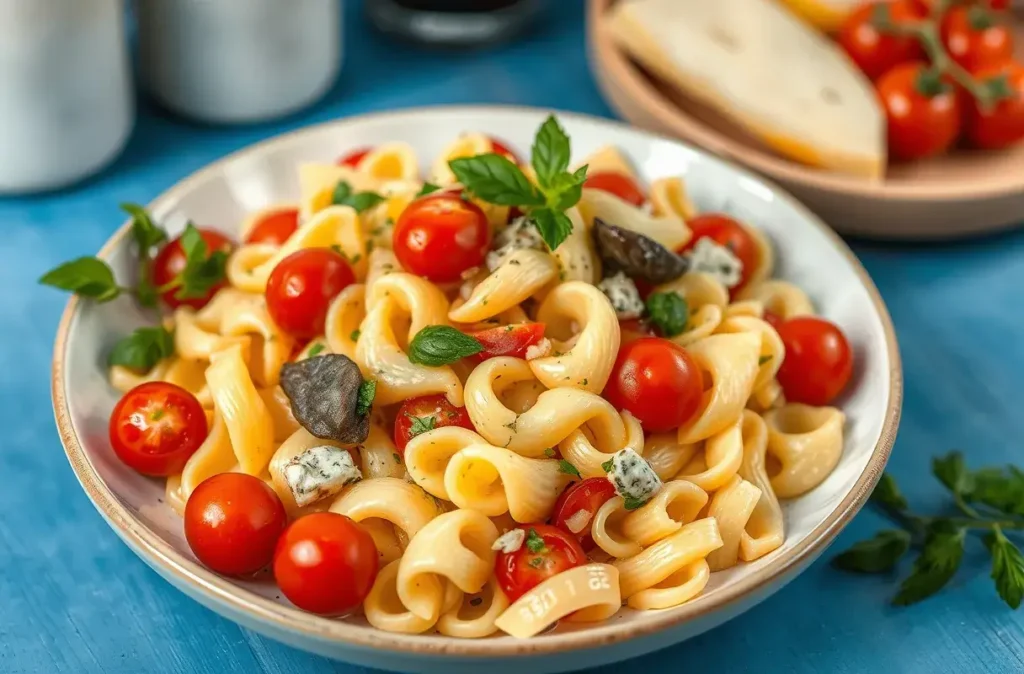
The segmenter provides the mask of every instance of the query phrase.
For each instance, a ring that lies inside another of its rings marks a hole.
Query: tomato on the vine
[[[601,477],[591,477],[567,486],[556,502],[552,512],[551,523],[555,526],[567,531],[579,539],[584,550],[594,549],[595,544],[590,534],[590,525],[595,514],[602,505],[616,495],[615,487],[608,479]]]
[[[475,332],[469,334],[480,342],[485,347],[483,351],[471,357],[472,360],[480,361],[499,356],[508,356],[524,359],[528,348],[538,343],[544,338],[545,324],[541,323],[521,323],[492,328]]]
[[[941,33],[944,44],[951,58],[968,71],[973,72],[999,66],[1012,59],[1014,46],[1012,33],[1007,25],[986,8],[975,5],[973,6],[953,6],[944,16],[941,25]]]
[[[278,539],[287,525],[287,516],[284,506],[275,491],[261,479],[246,474],[229,472],[212,476],[198,485],[188,499],[183,517],[186,540],[199,561],[214,571],[227,575],[247,575],[257,572],[271,562]]]
[[[393,231],[393,249],[404,270],[439,283],[459,281],[463,272],[482,264],[490,245],[491,235],[487,218],[479,206],[464,199],[456,192],[446,190],[426,195],[413,201],[400,214]]]
[[[139,473],[152,476],[167,476],[180,473],[188,460],[207,438],[208,428],[205,411],[194,395],[179,386],[166,382],[146,382],[128,391],[114,407],[109,422],[109,435],[112,447],[119,459]]]
[[[359,606],[370,592],[378,571],[378,553],[372,537],[363,527],[346,516],[331,512],[320,512],[303,516],[288,526],[278,540],[273,559],[274,577],[285,596],[298,607],[320,615],[335,616],[346,614]]]
[[[951,147],[960,131],[961,113],[961,99],[955,87],[927,64],[919,62],[913,62],[898,65],[876,81],[877,95],[886,114],[888,146],[891,156],[900,160],[914,160],[941,154]]]
[[[811,316],[801,316],[784,321],[778,326],[777,331],[785,346],[785,357],[776,376],[783,389],[787,401],[819,406],[828,404],[840,394],[851,377],[853,365],[853,352],[845,336],[839,327],[827,320]]]
[[[997,67],[975,73],[976,78],[995,93],[1004,94],[991,109],[984,110],[973,100],[966,113],[965,135],[974,146],[986,149],[1000,149],[1017,143],[1024,140],[1024,66],[1014,60]]]
[[[457,426],[471,430],[475,430],[465,407],[454,407],[443,394],[437,394],[408,399],[402,403],[395,418],[394,437],[396,448],[402,456],[409,441],[415,436],[427,431],[448,426]]]
[[[586,555],[579,543],[573,535],[554,526],[543,524],[528,524],[517,527],[527,533],[523,545],[513,553],[498,552],[495,562],[495,573],[497,581],[510,602],[514,602],[526,593],[547,579],[565,571],[587,563]]]
[[[284,208],[268,212],[253,225],[246,237],[246,242],[256,244],[268,244],[280,246],[284,244],[298,228],[299,212],[297,208]]]
[[[742,263],[740,282],[730,291],[734,294],[745,286],[757,265],[759,253],[756,241],[746,228],[733,218],[724,214],[712,213],[703,213],[688,221],[687,226],[692,230],[692,237],[678,252],[686,252],[694,248],[700,239],[709,238],[719,245],[728,248]]]
[[[618,172],[606,171],[604,172],[596,172],[587,176],[583,186],[589,189],[596,189],[610,193],[627,202],[639,207],[647,200],[640,186],[629,176]]]
[[[337,161],[337,165],[342,166],[347,166],[353,168],[357,168],[362,159],[374,149],[369,147],[365,147],[356,149],[341,157]]]
[[[186,269],[187,258],[181,243],[181,237],[177,237],[161,249],[153,261],[152,270],[153,284],[158,288],[164,286],[170,288],[160,294],[166,304],[172,308],[187,306],[198,310],[207,304],[215,293],[227,285],[228,281],[224,280],[212,286],[203,296],[183,299],[175,297],[179,289],[174,285],[175,279]],[[217,230],[196,228],[206,245],[208,255],[216,251],[231,252],[232,242]]]
[[[289,334],[301,339],[310,339],[323,333],[330,303],[343,289],[355,282],[355,276],[345,257],[336,251],[325,248],[309,248],[299,250],[281,260],[270,274],[265,291],[268,311],[275,324]]]
[[[869,3],[854,11],[843,24],[838,35],[838,41],[850,57],[869,79],[873,80],[901,63],[922,58],[925,53],[914,36],[885,33],[875,25],[876,12],[887,12],[890,19],[896,25],[922,20],[927,12],[912,0],[896,0],[887,3]]]
[[[645,337],[622,344],[604,392],[605,398],[620,410],[628,411],[639,420],[647,432],[665,432],[681,426],[698,411],[703,397],[703,375],[693,357],[682,347],[668,340],[654,337]]]

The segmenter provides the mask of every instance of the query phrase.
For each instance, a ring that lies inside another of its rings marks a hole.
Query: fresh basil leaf
[[[932,469],[934,475],[951,491],[955,494],[963,496],[969,495],[974,486],[974,480],[967,468],[962,453],[954,451],[942,457],[933,458]]]
[[[528,179],[519,167],[502,155],[491,153],[470,157],[457,158],[449,161],[450,168],[464,187],[477,197],[489,203],[508,206],[540,206],[545,204],[545,198]]]
[[[896,529],[880,531],[872,538],[857,543],[831,560],[832,566],[841,570],[863,573],[878,573],[890,570],[909,549],[910,541],[910,534],[903,530]]]
[[[605,473],[610,473],[614,467],[614,459],[610,459],[600,464]]]
[[[197,228],[190,221],[180,238],[180,244],[186,258],[186,266],[175,279],[177,286],[175,297],[181,300],[205,297],[213,287],[223,282],[226,277],[226,265],[228,252],[220,250],[209,252],[206,242]]]
[[[996,527],[993,531],[985,537],[985,542],[992,556],[992,569],[991,576],[995,583],[998,594],[1008,606],[1014,609],[1018,609],[1024,597],[1024,556],[1021,552],[1012,542],[1007,539],[1000,528]]]
[[[531,163],[537,176],[539,184],[545,188],[549,187],[553,179],[567,170],[570,159],[570,139],[558,122],[554,115],[550,115],[537,131],[531,151]]]
[[[528,531],[525,541],[526,548],[532,553],[539,554],[546,552],[547,550],[543,537],[540,536],[532,526]]]
[[[576,205],[582,197],[583,182],[586,178],[587,167],[585,165],[574,174],[564,173],[554,176],[550,186],[544,190],[547,206],[555,210],[566,210]]]
[[[883,473],[879,481],[873,491],[871,497],[872,500],[884,506],[900,511],[906,510],[908,506],[907,501],[900,491],[894,478],[889,473]]]
[[[424,433],[435,429],[436,425],[436,416],[430,415],[421,417],[417,416],[407,415],[411,421],[411,425],[409,431],[409,435],[410,439]]]
[[[146,210],[140,205],[132,203],[121,203],[120,208],[132,217],[131,229],[132,237],[141,251],[147,252],[153,247],[165,242],[168,238],[166,231],[156,225]]]
[[[340,180],[336,185],[332,193],[332,198],[331,203],[337,205],[345,204],[346,200],[352,195],[352,187],[346,180]]]
[[[625,511],[633,511],[647,504],[650,499],[642,500],[632,496],[626,496],[623,498]]]
[[[544,456],[548,458],[554,458],[556,457],[556,453],[554,449],[550,447],[544,450]]]
[[[377,193],[368,191],[360,192],[353,192],[351,185],[346,181],[342,180],[337,183],[332,193],[332,204],[349,206],[360,213],[384,201],[385,197]]]
[[[530,211],[530,217],[549,249],[553,251],[569,236],[573,227],[572,222],[565,213],[547,208],[537,208]]]
[[[377,384],[377,380],[364,380],[358,390],[355,412],[358,417],[365,417],[370,412],[375,397]]]
[[[580,473],[576,467],[568,461],[562,458],[559,462],[559,472],[570,475],[580,479],[583,479]]]
[[[80,296],[94,299],[101,303],[115,299],[123,291],[115,282],[112,270],[106,263],[94,257],[83,257],[65,263],[47,272],[39,279],[39,283],[75,293]]]
[[[483,351],[483,345],[476,339],[449,326],[434,325],[425,327],[416,334],[409,346],[408,354],[411,362],[434,367],[446,365]]]
[[[432,193],[442,189],[440,186],[429,182],[425,182],[414,198],[418,198]]]
[[[684,332],[689,319],[689,309],[687,301],[677,293],[669,291],[650,294],[646,301],[646,308],[649,318],[658,328],[663,337],[673,337]]]
[[[983,468],[973,473],[973,490],[969,496],[971,501],[976,501],[1002,512],[1013,515],[1024,516],[1024,474],[1014,466],[1004,471],[998,468]]]
[[[927,598],[945,586],[953,576],[961,563],[964,550],[965,530],[956,527],[946,520],[939,520],[930,527],[920,554],[914,563],[912,572],[901,584],[898,592],[892,602],[897,605],[909,605]]]
[[[110,354],[108,361],[111,366],[117,365],[141,372],[148,371],[161,360],[174,355],[174,340],[173,333],[160,326],[139,328],[116,344]]]
[[[325,350],[325,345],[321,343],[317,343],[310,349],[307,355],[308,358],[312,358],[315,357]]]

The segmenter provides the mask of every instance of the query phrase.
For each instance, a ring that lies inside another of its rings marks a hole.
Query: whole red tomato
[[[187,306],[197,310],[206,305],[216,292],[226,286],[228,281],[224,280],[212,286],[204,295],[198,297],[178,298],[179,289],[175,283],[178,276],[185,270],[187,262],[186,254],[182,246],[182,237],[178,237],[161,249],[154,260],[152,268],[152,281],[157,288],[169,287],[160,295],[164,302],[172,308]],[[214,251],[230,252],[233,244],[227,237],[212,229],[196,228],[205,244],[207,256]]]
[[[853,364],[853,352],[842,330],[832,322],[817,317],[803,316],[784,321],[777,327],[777,331],[785,346],[785,356],[776,377],[782,387],[787,401],[815,405],[827,405],[841,393],[851,377]]]
[[[654,337],[646,337],[622,344],[604,392],[604,397],[618,409],[628,411],[640,421],[647,432],[663,432],[677,428],[690,419],[699,409],[703,395],[703,375],[691,355],[682,347],[668,340]]]
[[[606,171],[598,172],[588,175],[583,186],[589,189],[596,189],[610,193],[627,202],[639,207],[647,200],[641,188],[630,176],[616,172]]]
[[[459,281],[462,273],[482,264],[490,245],[491,235],[487,218],[479,206],[461,198],[460,194],[452,191],[441,191],[418,198],[402,211],[393,230],[393,248],[396,256],[405,270],[438,283]]]
[[[190,547],[199,560],[210,569],[225,575],[248,575],[260,570],[271,562],[278,539],[287,525],[286,511],[276,492],[260,479],[243,473],[222,473],[208,478],[197,486],[187,501],[184,514],[185,535]]]
[[[974,100],[968,108],[966,116],[965,135],[974,146],[986,149],[1001,149],[1024,140],[1024,66],[1014,60],[997,67],[976,73],[977,79],[994,92],[1002,95],[992,109],[983,109]]]
[[[418,397],[406,400],[401,405],[395,418],[394,437],[397,450],[403,456],[407,444],[413,437],[429,430],[450,426],[457,426],[471,430],[475,430],[465,407],[454,407],[443,394]]]
[[[586,563],[587,557],[575,536],[557,527],[543,524],[529,524],[517,527],[527,533],[524,543],[517,551],[510,553],[498,552],[495,562],[495,574],[498,582],[510,602],[514,602],[526,593],[547,579],[560,573]]]
[[[893,158],[906,161],[924,158],[943,153],[952,146],[960,130],[961,118],[961,99],[953,85],[943,80],[939,74],[925,63],[914,62],[898,65],[876,81],[878,99],[886,113],[889,151]]]
[[[922,58],[924,54],[920,45],[914,37],[883,32],[875,25],[875,19],[882,13],[887,13],[890,21],[896,24],[912,22],[924,19],[927,12],[910,0],[895,0],[891,2],[873,3],[864,5],[852,13],[843,24],[838,35],[838,42],[866,76],[873,80],[901,63]]]
[[[274,322],[284,331],[300,339],[311,339],[323,333],[330,303],[343,289],[355,282],[355,276],[345,257],[334,250],[323,248],[300,249],[280,261],[270,274],[265,293],[269,313]]]
[[[257,243],[281,246],[298,228],[299,211],[295,208],[285,208],[269,212],[262,216],[258,222],[254,223],[246,237],[246,243]]]
[[[590,526],[594,516],[602,505],[616,495],[614,486],[608,479],[601,477],[592,477],[567,486],[556,502],[551,517],[551,524],[568,532],[579,539],[584,550],[594,549],[595,544],[590,534]]]
[[[1013,58],[1013,34],[1006,24],[992,12],[980,6],[974,6],[957,6],[950,9],[943,18],[941,28],[943,41],[950,56],[971,73],[999,66]]]
[[[206,439],[208,432],[206,415],[200,403],[190,392],[176,385],[165,382],[146,382],[128,391],[115,406],[109,421],[109,435],[112,447],[119,459],[139,473],[152,476],[167,476],[180,473],[188,460]]]

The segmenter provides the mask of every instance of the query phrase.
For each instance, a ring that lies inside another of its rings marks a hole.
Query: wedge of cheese
[[[885,121],[871,85],[836,45],[772,0],[626,0],[618,3],[608,17],[609,27],[617,42],[648,70],[730,118],[783,156],[809,165],[872,178],[880,178],[886,165]]]

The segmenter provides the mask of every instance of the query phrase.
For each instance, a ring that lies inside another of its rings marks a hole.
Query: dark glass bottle
[[[538,11],[540,0],[365,0],[365,8],[370,21],[383,32],[425,44],[458,47],[471,47],[488,45],[511,38],[526,26]]]

